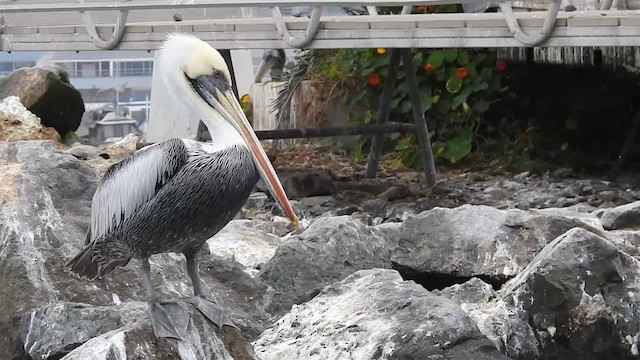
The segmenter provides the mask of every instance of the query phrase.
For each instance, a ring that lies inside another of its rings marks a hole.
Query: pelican
[[[197,254],[207,240],[213,236],[237,214],[261,177],[294,226],[298,226],[298,220],[271,163],[265,153],[232,90],[230,72],[221,54],[203,41],[190,34],[175,33],[168,35],[160,50],[159,71],[168,90],[175,99],[183,102],[196,112],[207,126],[212,138],[211,143],[174,138],[146,147],[109,168],[100,182],[92,200],[90,225],[83,248],[67,265],[73,273],[91,280],[104,277],[118,267],[125,267],[131,259],[140,259],[155,337],[182,339],[186,321],[178,321],[186,312],[195,308],[219,327],[234,325],[215,302],[207,297],[199,274]],[[193,296],[180,299],[160,299],[154,290],[151,278],[149,259],[151,255],[168,252],[181,253],[186,257],[186,271],[192,282]]]

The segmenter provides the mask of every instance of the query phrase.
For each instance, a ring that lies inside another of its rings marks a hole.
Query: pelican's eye
[[[221,70],[215,69],[214,69],[212,73],[212,75],[215,79],[223,81],[225,81],[227,80],[224,74]]]

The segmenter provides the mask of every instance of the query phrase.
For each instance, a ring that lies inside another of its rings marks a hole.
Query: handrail
[[[121,10],[118,16],[114,30],[110,39],[105,40],[98,34],[96,26],[95,26],[89,13],[84,10],[80,12],[82,15],[85,27],[94,44],[99,48],[105,50],[109,50],[115,48],[121,41],[125,31],[127,16],[128,18],[128,10]],[[84,4],[84,0],[79,1]],[[127,2],[131,0],[123,0]]]
[[[554,28],[561,2],[561,0],[555,0],[550,6],[547,12],[542,28],[537,33],[531,34],[527,34],[520,26],[516,18],[510,3],[502,2],[499,4],[500,8],[503,13],[508,26],[510,30],[514,35],[515,38],[523,44],[529,46],[536,46],[547,40],[551,34]]]
[[[322,6],[316,6],[312,12],[310,20],[306,30],[304,38],[300,39],[292,35],[287,27],[279,7],[272,7],[271,12],[274,19],[277,30],[283,41],[285,41],[290,46],[298,48],[303,48],[310,44],[314,39],[319,27],[320,20],[323,8]]]

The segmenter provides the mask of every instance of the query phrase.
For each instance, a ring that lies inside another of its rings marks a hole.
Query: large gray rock
[[[264,332],[254,344],[257,355],[263,360],[296,359],[316,360],[325,359],[477,359],[509,359],[500,354],[490,341],[482,335],[471,319],[453,302],[443,297],[434,295],[415,283],[404,281],[395,270],[374,269],[358,271],[339,282],[327,287],[314,299],[304,304],[296,306],[273,326]]]
[[[80,250],[89,221],[91,199],[99,178],[95,171],[73,156],[54,149],[53,143],[45,141],[28,141],[12,143],[0,142],[0,276],[0,345],[0,359],[25,359],[25,348],[20,335],[19,318],[33,309],[57,302],[72,302],[98,306],[112,306],[121,302],[146,300],[138,264],[135,260],[101,280],[91,281],[76,278],[64,268],[65,263]],[[207,247],[199,254],[201,274],[206,289],[218,302],[248,339],[253,339],[289,308],[266,284],[244,272],[244,267],[236,263],[218,259],[209,255]],[[173,254],[162,254],[151,258],[152,277],[157,291],[162,297],[182,297],[192,295],[191,283],[186,273],[184,257]],[[68,350],[82,344],[74,342],[68,346]]]
[[[499,298],[495,301],[484,305],[463,307],[476,321],[482,332],[495,342],[497,346],[514,359],[576,359],[637,359],[639,355],[640,315],[637,310],[640,305],[640,262],[616,248],[610,241],[584,229],[575,228],[570,230],[546,246],[525,269],[501,289]]]
[[[269,260],[274,254],[277,247],[281,244],[282,240],[279,236],[260,230],[260,225],[264,225],[265,222],[261,220],[233,220],[212,238],[207,241],[208,250],[211,254],[230,261],[235,261],[251,269],[256,269]]]
[[[391,268],[390,256],[392,251],[396,246],[396,241],[392,238],[385,238],[385,232],[374,227],[368,226],[354,218],[350,216],[320,217],[301,234],[292,236],[277,249],[272,259],[265,264],[258,277],[271,286],[278,292],[285,293],[295,304],[304,301],[314,296],[324,287],[334,282],[339,281],[357,270],[376,268]]]
[[[33,360],[56,359],[76,360],[95,359],[160,359],[201,360],[210,359],[231,360],[254,359],[252,350],[243,351],[248,344],[242,340],[228,336],[230,329],[224,328],[224,335],[218,327],[205,319],[197,312],[190,318],[184,341],[179,341],[172,339],[156,339],[146,311],[148,305],[143,302],[128,302],[121,305],[108,307],[95,307],[74,303],[58,303],[33,310],[22,318],[22,337],[29,354]],[[239,351],[244,355],[233,358],[230,353],[235,353]]]
[[[633,202],[612,208],[594,210],[594,214],[599,217],[604,228],[610,230],[615,229],[619,230],[626,229],[637,229],[640,223],[640,201]]]
[[[502,281],[514,276],[523,270],[540,250],[558,236],[574,227],[581,227],[597,232],[602,230],[596,219],[589,215],[575,212],[570,217],[564,213],[516,210],[500,210],[487,206],[464,205],[453,209],[435,208],[410,217],[402,226],[400,231],[398,247],[393,253],[392,260],[403,272],[415,274],[443,274],[448,276],[461,277],[485,276],[497,281]]]

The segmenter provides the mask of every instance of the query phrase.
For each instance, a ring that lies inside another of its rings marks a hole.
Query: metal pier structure
[[[415,67],[409,55],[409,48],[538,47],[589,46],[640,46],[640,10],[610,10],[612,0],[603,0],[600,10],[560,11],[562,0],[547,1],[548,9],[544,11],[518,12],[512,9],[512,0],[500,1],[500,12],[493,13],[410,14],[412,6],[466,3],[477,3],[477,0],[121,0],[67,1],[21,0],[0,3],[0,51],[83,51],[116,49],[156,51],[168,32],[189,32],[206,41],[216,49],[367,48],[393,48],[389,73],[394,74],[402,59],[403,67]],[[412,93],[415,132],[419,141],[427,185],[433,185],[437,179],[424,116],[419,99],[415,71],[408,71],[407,81]],[[372,147],[367,175],[375,177],[384,127],[396,76],[390,76],[381,96],[379,125]],[[323,9],[330,6],[366,7],[370,15],[332,17],[323,15]],[[313,8],[310,17],[286,17],[279,8],[283,6],[307,6]],[[403,7],[402,13],[397,15],[378,15],[377,7]],[[271,17],[254,17],[256,8],[269,8]],[[239,15],[234,18],[219,15],[234,8]]]

